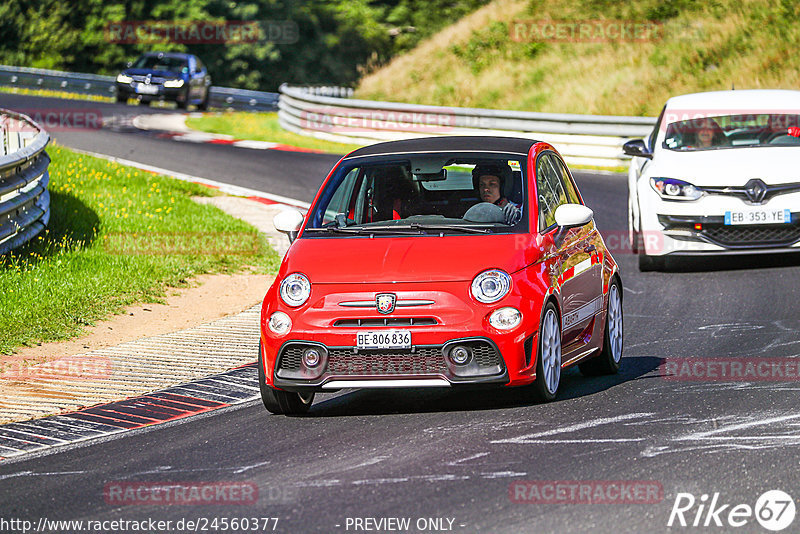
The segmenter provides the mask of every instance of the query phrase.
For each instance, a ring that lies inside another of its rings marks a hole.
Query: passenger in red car
[[[414,187],[400,167],[391,166],[379,170],[374,175],[376,194],[376,203],[374,220],[398,220],[412,214],[409,210],[416,197]]]

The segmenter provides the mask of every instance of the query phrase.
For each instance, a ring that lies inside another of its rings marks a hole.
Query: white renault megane
[[[758,252],[800,251],[800,91],[778,90],[734,90],[681,95],[668,100],[651,134],[645,139],[631,140],[624,145],[625,154],[633,156],[629,171],[629,229],[633,251],[638,254],[640,270],[660,269],[668,255],[692,255],[717,253],[738,254]]]

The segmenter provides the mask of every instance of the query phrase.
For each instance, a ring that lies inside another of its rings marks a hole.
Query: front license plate
[[[400,349],[411,348],[411,332],[407,330],[383,330],[379,331],[371,331],[357,332],[356,347],[360,349]]]
[[[158,86],[146,84],[138,84],[136,88],[136,92],[142,94],[158,94]]]
[[[766,224],[774,224],[791,223],[791,213],[789,209],[777,210],[759,209],[759,210],[725,211],[724,225],[743,225]]]

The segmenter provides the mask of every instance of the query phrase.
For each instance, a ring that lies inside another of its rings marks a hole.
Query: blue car
[[[186,109],[189,104],[195,104],[201,111],[208,108],[211,79],[205,66],[197,56],[183,53],[148,52],[142,55],[134,62],[130,63],[116,78],[117,102],[126,102],[130,97],[146,103],[167,100],[176,102],[178,108]]]

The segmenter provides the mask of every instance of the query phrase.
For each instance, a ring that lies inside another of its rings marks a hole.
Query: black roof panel
[[[517,153],[527,155],[531,147],[540,141],[522,138],[483,136],[439,136],[433,137],[411,139],[378,143],[358,149],[349,154],[346,159],[368,156],[399,154],[414,152],[439,152],[462,151],[491,152]]]

